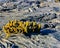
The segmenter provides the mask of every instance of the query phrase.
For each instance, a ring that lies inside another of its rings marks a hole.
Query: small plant
[[[41,26],[41,24],[38,24],[34,21],[31,22],[29,21],[24,22],[19,20],[13,20],[9,21],[4,27],[3,25],[3,31],[4,31],[6,35],[6,39],[7,38],[11,36],[11,34],[24,33],[29,33],[29,31],[34,32],[40,32]]]

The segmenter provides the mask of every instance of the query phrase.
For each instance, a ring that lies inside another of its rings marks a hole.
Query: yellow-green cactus
[[[11,34],[24,33],[29,33],[30,30],[32,30],[32,32],[36,32],[34,31],[39,32],[41,28],[41,24],[37,24],[34,20],[33,22],[27,21],[25,22],[17,20],[11,20],[13,21],[9,21],[4,27],[3,25],[3,31],[5,32],[6,36],[7,39],[10,35],[11,37]]]
[[[60,0],[55,0],[55,2],[60,2]]]

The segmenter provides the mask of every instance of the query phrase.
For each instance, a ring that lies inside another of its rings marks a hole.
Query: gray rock
[[[8,3],[4,3],[2,6],[6,9],[15,9],[16,7],[16,5],[12,2]]]
[[[46,21],[47,21],[57,18],[57,16],[54,12],[53,14],[46,16],[41,20]]]
[[[57,12],[60,12],[60,7],[53,7],[53,10]]]
[[[4,7],[0,6],[0,10],[4,9],[2,8]]]
[[[56,27],[55,27],[58,32],[60,29],[60,24],[57,24]]]
[[[57,14],[55,13],[54,12],[51,16],[51,19],[57,18]]]

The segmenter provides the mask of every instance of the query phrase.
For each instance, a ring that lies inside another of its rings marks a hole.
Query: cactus
[[[60,0],[55,0],[55,2],[60,2]]]
[[[11,36],[11,34],[24,33],[29,33],[29,31],[33,32],[37,31],[35,32],[39,32],[41,28],[41,24],[38,24],[34,21],[30,22],[30,21],[23,22],[23,21],[16,20],[12,20],[10,21],[5,25],[3,27],[3,31],[4,31],[6,35],[6,39],[7,38]]]

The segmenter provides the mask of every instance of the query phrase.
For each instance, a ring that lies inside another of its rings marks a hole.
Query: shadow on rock
[[[53,34],[53,37],[59,41],[60,41],[60,32],[57,32]]]
[[[41,36],[42,35],[46,35],[51,34],[56,32],[56,30],[48,29],[44,29],[40,31]]]
[[[24,35],[27,36],[31,37],[31,35],[38,35],[38,34],[42,35],[46,35],[51,34],[56,32],[56,30],[46,29],[44,29],[39,32],[30,32],[27,34]]]
[[[37,35],[41,33],[39,32],[30,32],[28,33],[24,33],[24,35],[30,38],[31,38],[31,35]]]

